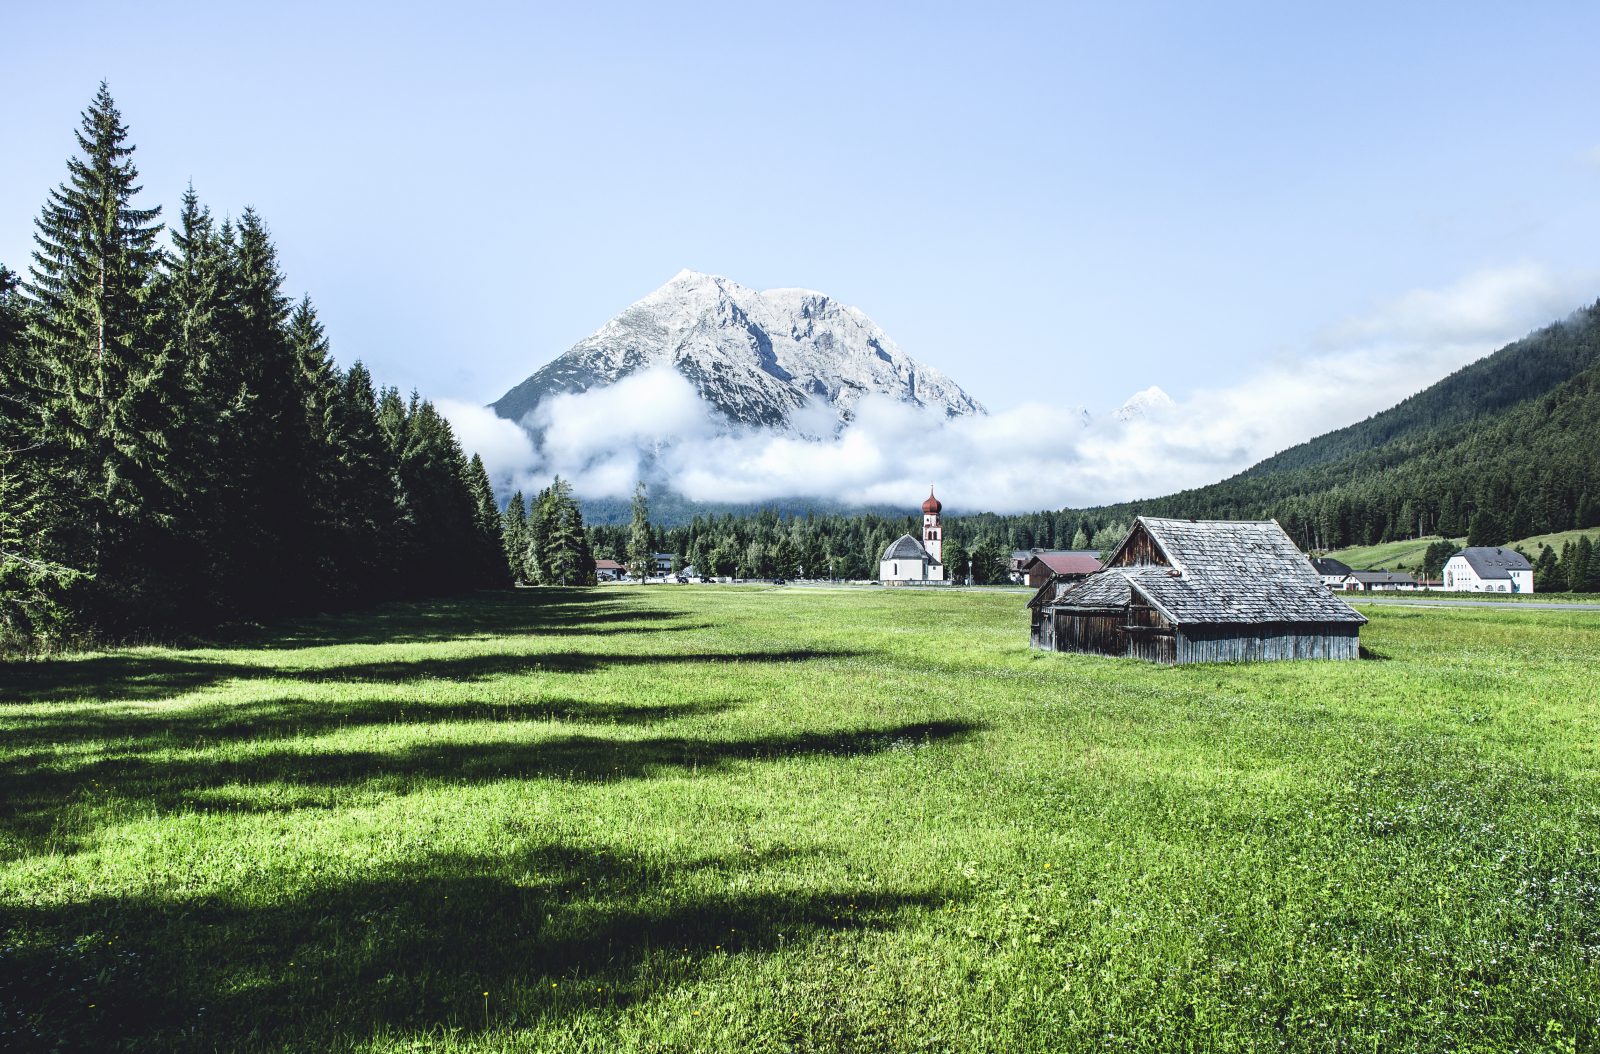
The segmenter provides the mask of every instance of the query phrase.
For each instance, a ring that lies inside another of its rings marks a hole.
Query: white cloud
[[[1230,385],[1197,391],[1175,405],[1145,393],[1145,410],[1124,421],[1104,412],[1085,425],[1076,406],[1036,401],[983,417],[945,418],[873,396],[859,403],[855,422],[838,437],[823,443],[764,431],[719,435],[692,386],[669,368],[636,375],[605,389],[546,400],[527,422],[543,436],[540,448],[515,443],[488,410],[442,406],[467,443],[488,442],[496,454],[480,448],[494,473],[527,489],[561,473],[585,496],[625,496],[642,473],[663,480],[690,499],[735,502],[810,496],[864,504],[914,505],[932,482],[953,509],[1020,511],[1138,499],[1214,482],[1314,435],[1362,420],[1587,300],[1592,276],[1560,278],[1541,268],[1522,265],[1470,274],[1448,288],[1411,291],[1316,336],[1305,353],[1265,362]]]
[[[446,399],[435,400],[435,406],[446,419],[469,457],[474,453],[481,455],[491,479],[497,487],[504,487],[509,482],[528,473],[539,461],[533,441],[527,432],[483,406]]]

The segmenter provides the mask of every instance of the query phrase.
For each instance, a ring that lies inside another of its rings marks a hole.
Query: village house
[[[1345,591],[1358,592],[1387,591],[1414,591],[1419,589],[1420,585],[1413,576],[1408,573],[1379,570],[1380,571],[1352,571],[1345,577],[1340,588]]]
[[[1031,644],[1038,649],[1140,658],[1163,663],[1293,659],[1355,659],[1359,653],[1359,628],[1367,620],[1324,586],[1309,562],[1275,521],[1202,521],[1139,517],[1122,543],[1109,555],[1103,569],[1076,582],[1050,580],[1027,603],[1032,615]]]
[[[1342,589],[1346,579],[1354,570],[1339,560],[1329,557],[1311,558],[1311,565],[1326,586],[1333,589]]]
[[[929,497],[922,504],[923,524],[921,541],[907,533],[889,544],[880,561],[879,580],[885,584],[927,583],[932,582],[944,583],[948,581],[942,559],[942,527],[940,517],[942,506],[930,487]]]
[[[1444,565],[1443,574],[1444,589],[1452,591],[1482,592],[1534,593],[1533,568],[1525,556],[1516,550],[1497,547],[1469,547],[1451,557]]]
[[[1037,551],[1022,565],[1018,580],[1033,588],[1037,588],[1054,577],[1070,581],[1078,580],[1101,569],[1101,562],[1097,553],[1093,551]]]
[[[625,574],[625,568],[620,562],[610,559],[598,559],[596,563],[596,577],[598,581],[617,581]]]

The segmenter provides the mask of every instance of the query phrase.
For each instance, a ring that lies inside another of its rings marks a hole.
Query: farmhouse
[[[1356,659],[1359,628],[1367,620],[1327,589],[1277,521],[1201,521],[1140,517],[1100,571],[1077,582],[1049,581],[1031,599],[1033,646],[1039,649],[1141,658],[1166,663],[1314,658]]]
[[[886,548],[880,561],[879,580],[886,584],[903,584],[911,582],[947,582],[942,558],[942,528],[940,517],[942,506],[930,487],[929,497],[922,503],[923,525],[921,541],[909,534],[903,535]]]
[[[1454,555],[1445,563],[1443,573],[1445,590],[1478,592],[1534,593],[1532,566],[1524,555],[1515,550],[1498,547],[1469,547]]]
[[[625,568],[620,562],[610,559],[598,559],[596,563],[596,578],[601,581],[614,581],[620,579],[625,573]]]
[[[1019,580],[1031,587],[1037,588],[1053,578],[1068,580],[1078,580],[1100,569],[1101,562],[1096,551],[1040,551],[1033,554],[1021,567]]]
[[[1352,573],[1353,569],[1337,559],[1329,557],[1311,558],[1311,565],[1324,584],[1330,588],[1339,589],[1344,588],[1344,581]]]
[[[1359,592],[1382,591],[1413,591],[1420,588],[1414,577],[1408,573],[1380,570],[1378,571],[1353,571],[1346,576],[1340,588],[1346,591]]]

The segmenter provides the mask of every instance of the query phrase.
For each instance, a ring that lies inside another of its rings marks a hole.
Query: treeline
[[[361,363],[339,370],[310,299],[291,302],[265,222],[247,207],[236,221],[215,219],[190,188],[164,246],[159,208],[141,208],[132,144],[109,92],[103,84],[83,117],[66,182],[51,192],[36,223],[36,249],[26,280],[0,269],[0,639],[39,643],[76,634],[134,635],[498,584],[508,580],[497,506],[480,460],[467,461],[448,424],[428,401],[376,387]]]
[[[697,516],[686,525],[667,527],[646,525],[649,550],[673,554],[677,570],[689,565],[705,575],[742,578],[876,579],[882,554],[893,540],[908,533],[921,540],[920,516],[785,514],[769,509],[750,515]],[[1110,548],[1125,535],[1127,523],[1069,513],[1040,513],[1019,517],[978,516],[946,518],[943,561],[951,576],[965,578],[969,572],[977,585],[1004,580],[1011,551],[1030,548]],[[591,549],[598,559],[613,559],[632,569],[638,565],[640,548],[634,523],[590,526]]]

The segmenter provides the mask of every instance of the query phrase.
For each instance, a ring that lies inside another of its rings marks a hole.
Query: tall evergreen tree
[[[654,548],[652,543],[646,487],[642,480],[637,482],[631,505],[631,526],[627,550],[627,565],[629,573],[640,581],[646,581],[655,570]]]
[[[501,539],[507,562],[508,573],[513,583],[527,582],[523,560],[527,548],[528,516],[525,499],[522,492],[518,490],[511,497],[501,515]]]
[[[40,393],[41,439],[51,450],[53,482],[70,493],[77,509],[51,541],[59,553],[97,576],[101,613],[119,618],[136,609],[151,581],[143,554],[170,506],[168,393],[170,360],[155,345],[150,293],[158,258],[159,208],[138,208],[133,202],[140,189],[125,126],[104,82],[83,117],[76,139],[83,156],[68,159],[68,180],[52,192],[36,223],[35,246],[28,285],[30,338],[47,386]]]
[[[466,482],[474,508],[473,525],[474,529],[473,546],[476,584],[486,587],[501,587],[510,584],[506,551],[502,539],[500,514],[485,466],[479,454],[474,453],[469,461],[466,474]]]

